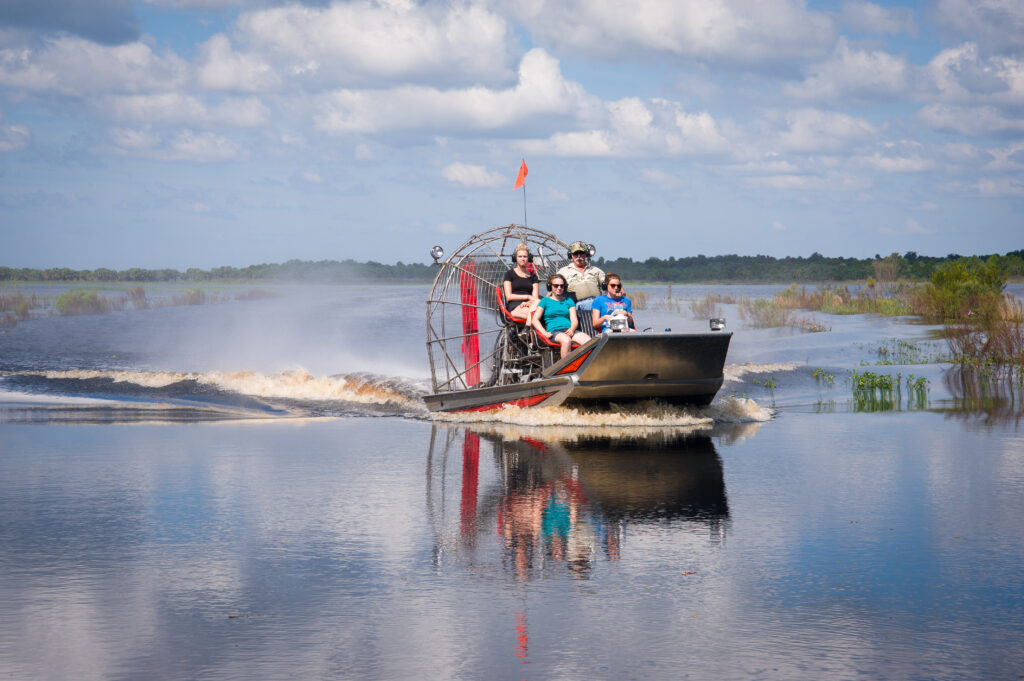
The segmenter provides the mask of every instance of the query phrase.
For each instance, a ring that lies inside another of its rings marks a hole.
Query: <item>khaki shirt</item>
[[[594,265],[588,265],[581,273],[575,266],[570,264],[560,269],[558,273],[566,279],[568,291],[574,294],[576,300],[583,300],[603,294],[599,286],[605,281],[605,272]]]

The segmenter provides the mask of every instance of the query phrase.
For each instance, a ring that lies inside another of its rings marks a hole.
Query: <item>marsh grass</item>
[[[741,298],[739,302],[739,316],[750,325],[755,328],[794,327],[809,332],[822,332],[832,330],[824,324],[814,319],[797,315],[788,307],[779,303],[777,299],[757,299]]]
[[[135,309],[145,309],[149,307],[149,305],[146,293],[141,285],[128,290],[127,295],[128,300],[131,302]]]
[[[773,299],[781,306],[791,309],[815,310],[832,314],[876,314],[886,316],[898,316],[914,314],[914,299],[916,287],[904,284],[892,284],[880,286],[870,281],[869,285],[854,290],[847,286],[825,286],[809,291],[806,286],[798,287],[794,284],[774,295]]]
[[[256,288],[258,289],[251,289],[245,292],[239,293],[234,296],[235,300],[242,301],[260,300],[281,297],[282,294],[269,290]]]
[[[64,316],[75,315],[100,314],[107,313],[113,310],[114,306],[110,300],[93,289],[74,289],[63,292],[56,297],[55,306],[59,314]]]
[[[719,294],[708,293],[702,298],[690,302],[689,306],[691,313],[692,319],[708,319],[722,316],[720,304],[736,304],[736,299],[731,296],[726,296]]]
[[[30,316],[30,311],[42,305],[41,299],[35,294],[27,296],[19,291],[11,294],[6,293],[0,294],[0,313],[3,313],[3,318],[10,320],[6,325],[13,326],[20,321],[26,321]]]
[[[897,338],[893,338],[874,346],[869,346],[878,358],[873,364],[878,365],[907,365],[936,363],[948,361],[948,357],[943,356],[933,351],[933,347],[928,342],[916,342]]]

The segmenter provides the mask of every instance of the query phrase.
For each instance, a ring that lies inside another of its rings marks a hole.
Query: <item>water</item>
[[[930,348],[935,329],[903,320],[815,315],[833,329],[825,333],[745,329],[731,306],[722,310],[735,334],[721,398],[708,410],[686,412],[652,405],[625,416],[567,410],[515,411],[467,424],[431,419],[417,399],[427,386],[421,287],[282,287],[277,298],[28,321],[0,335],[0,675],[14,679],[478,679],[995,679],[1024,675],[1024,461],[1019,402],[972,403],[945,380],[943,364],[877,365],[878,347],[900,337]],[[866,411],[843,382],[850,369],[928,376],[927,400],[902,399],[884,411]],[[666,307],[637,313],[657,328],[703,329]],[[810,376],[817,367],[835,375],[832,386]],[[699,297],[698,287],[674,287],[672,295]],[[747,287],[741,295],[768,295],[774,287]]]

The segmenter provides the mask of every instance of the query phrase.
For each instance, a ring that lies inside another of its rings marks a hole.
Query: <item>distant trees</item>
[[[802,283],[864,281],[871,278],[882,283],[901,280],[928,282],[939,266],[966,259],[956,254],[940,257],[921,256],[911,250],[901,256],[897,253],[862,259],[825,256],[816,252],[808,257],[785,257],[725,255],[718,256],[652,257],[638,262],[630,258],[596,259],[594,263],[606,271],[614,271],[631,282],[672,283],[720,282],[725,283]],[[279,264],[257,264],[241,268],[223,266],[205,270],[190,267],[186,270],[132,268],[121,271],[104,268],[93,270],[12,268],[0,266],[0,281],[199,282],[220,280],[283,281],[322,283],[370,281],[415,282],[424,283],[432,281],[437,272],[436,266],[418,263],[383,264],[375,261],[359,262],[350,259],[342,261],[325,260],[317,261],[290,260]],[[1006,277],[1024,279],[1024,249],[1002,255],[980,256],[979,260],[989,263]]]

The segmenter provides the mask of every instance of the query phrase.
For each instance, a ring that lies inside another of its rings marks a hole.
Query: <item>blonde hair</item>
[[[513,252],[513,256],[517,256],[520,251],[525,251],[529,256],[530,250],[527,244],[523,242],[519,242],[521,243],[517,244]]]

